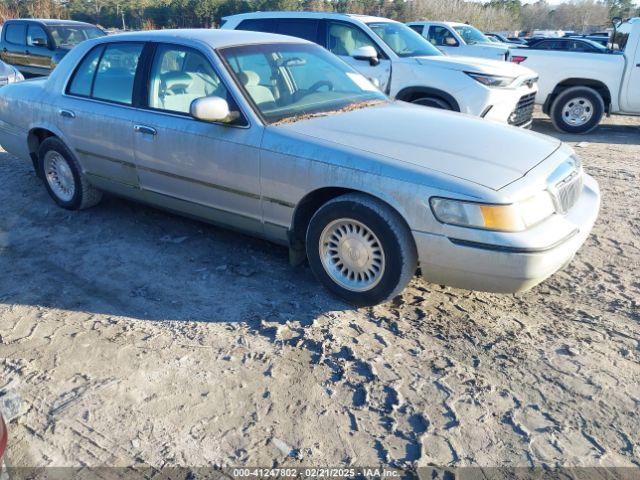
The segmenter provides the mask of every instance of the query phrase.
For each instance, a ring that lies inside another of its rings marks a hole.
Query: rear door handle
[[[135,125],[134,127],[134,131],[138,133],[150,135],[154,135],[153,136],[157,135],[157,130],[154,128],[148,126],[142,125]]]
[[[59,115],[65,118],[69,118],[72,119],[76,117],[74,112],[69,110],[62,109],[60,110],[59,111]]]

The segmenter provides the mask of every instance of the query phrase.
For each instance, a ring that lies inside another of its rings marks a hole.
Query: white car
[[[537,74],[530,69],[520,68],[512,63],[473,58],[456,58],[444,55],[422,37],[402,23],[378,17],[329,13],[301,12],[257,12],[226,17],[221,28],[284,34],[312,41],[328,49],[356,69],[392,98],[418,104],[461,112],[522,127],[530,126],[534,99],[537,90]]]
[[[539,89],[535,102],[543,105],[543,111],[550,116],[557,129],[569,133],[586,133],[597,127],[604,114],[640,115],[640,18],[633,18],[619,25],[612,39],[616,51],[597,53],[551,50],[540,50],[533,48],[512,50],[510,61],[529,66],[540,74]]]
[[[509,46],[494,43],[475,27],[466,24],[453,22],[421,21],[407,23],[407,25],[425,38],[440,50],[448,55],[486,58],[503,61],[508,59],[509,53]]]

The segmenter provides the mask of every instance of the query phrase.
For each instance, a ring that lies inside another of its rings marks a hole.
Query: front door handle
[[[134,131],[138,133],[146,134],[155,136],[156,134],[157,136],[157,130],[154,128],[148,126],[142,125],[135,125],[134,127]]]
[[[69,118],[72,119],[76,117],[74,112],[69,110],[62,109],[60,110],[59,111],[59,115],[65,118]]]

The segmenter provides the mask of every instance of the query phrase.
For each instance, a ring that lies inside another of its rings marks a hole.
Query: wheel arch
[[[289,246],[292,251],[291,262],[294,264],[299,264],[306,258],[305,245],[305,240],[307,228],[312,217],[324,204],[333,199],[348,193],[358,193],[372,198],[382,203],[392,210],[402,221],[409,231],[411,230],[405,215],[399,205],[386,195],[375,192],[369,192],[356,188],[336,186],[325,186],[313,190],[306,194],[297,204],[294,211],[289,232]]]
[[[567,78],[557,84],[552,92],[547,97],[543,105],[543,112],[548,115],[550,113],[552,104],[561,93],[569,88],[579,86],[591,88],[597,92],[603,99],[605,106],[605,113],[609,114],[611,109],[612,96],[609,87],[603,82],[598,80],[583,78]]]
[[[395,99],[403,101],[410,102],[422,96],[429,96],[438,98],[448,103],[454,111],[460,112],[460,106],[456,99],[449,93],[439,89],[422,86],[412,86],[404,88],[397,93]]]

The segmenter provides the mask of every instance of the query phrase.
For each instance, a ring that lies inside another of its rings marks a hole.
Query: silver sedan
[[[366,79],[332,54],[307,41],[274,35],[240,31],[182,30],[117,35],[84,42],[66,56],[49,78],[11,85],[0,89],[0,142],[6,150],[31,162],[56,204],[72,210],[94,206],[105,191],[237,229],[287,245],[294,264],[307,260],[316,276],[330,291],[356,305],[373,305],[400,294],[419,268],[426,280],[457,287],[498,292],[515,292],[531,288],[567,264],[589,234],[598,214],[600,196],[596,182],[583,172],[579,159],[571,149],[552,138],[463,115],[391,101]]]

